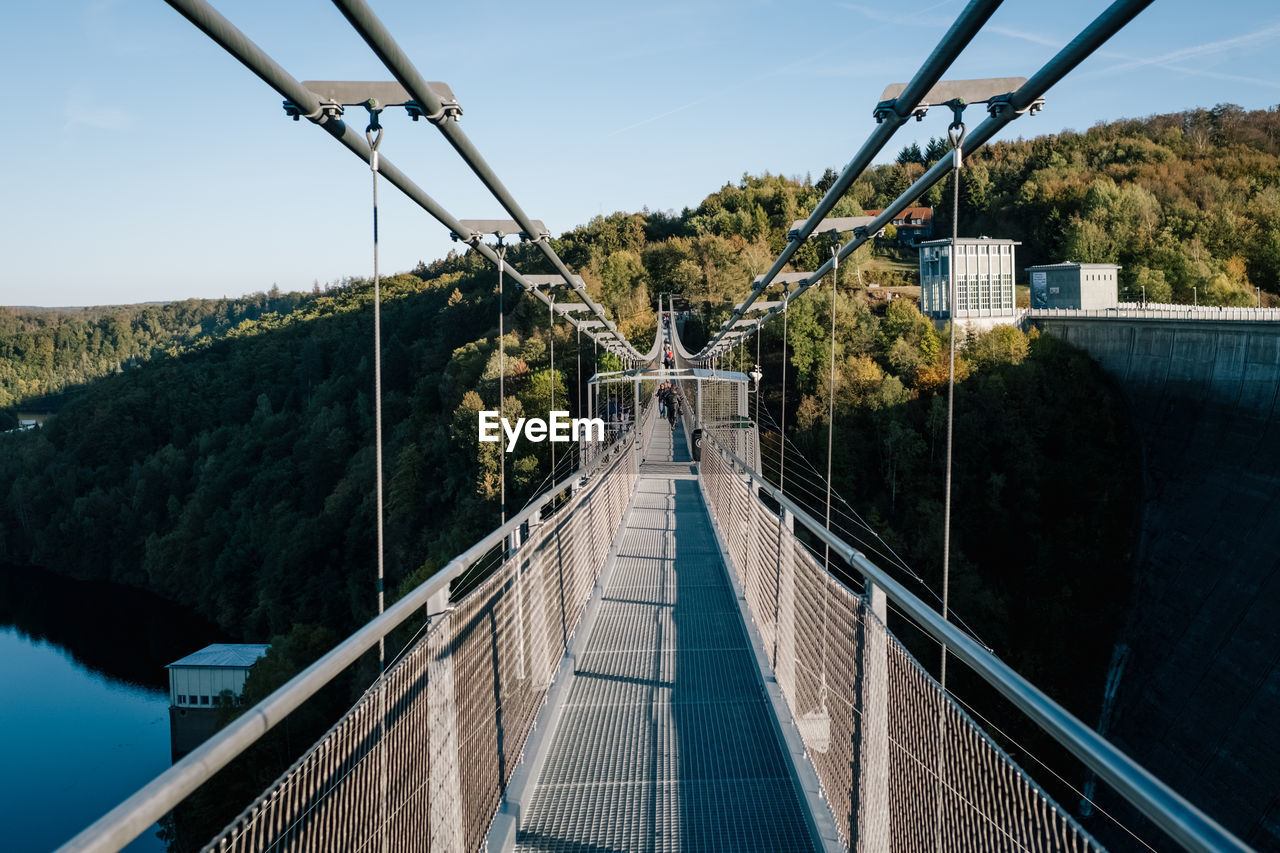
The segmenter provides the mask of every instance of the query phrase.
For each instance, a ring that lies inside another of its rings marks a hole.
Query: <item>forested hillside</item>
[[[90,384],[39,431],[1,436],[0,477],[6,496],[0,551],[6,561],[32,562],[78,577],[106,578],[148,588],[193,605],[237,635],[262,637],[286,632],[300,619],[347,630],[371,613],[373,542],[372,354],[369,284],[357,283],[301,300],[296,311],[243,320],[222,337]],[[389,560],[394,580],[459,551],[497,520],[487,481],[475,458],[456,451],[475,439],[475,424],[455,435],[452,413],[466,395],[496,391],[496,298],[493,272],[465,256],[440,263],[431,271],[384,281],[384,402],[387,431]],[[520,332],[525,305],[516,307],[507,339],[510,405],[546,408],[546,338]],[[537,455],[529,453],[512,464],[516,496],[535,485]]]
[[[18,405],[42,394],[84,385],[42,430],[0,436],[0,560],[145,587],[198,608],[239,637],[258,640],[316,623],[341,634],[368,617],[374,606],[371,287],[353,282],[326,292],[71,313],[0,311],[0,404]],[[1025,671],[1065,681],[1086,710],[1098,694],[1082,687],[1103,664],[1122,600],[1084,603],[1090,584],[1126,575],[1134,487],[1132,443],[1122,405],[1086,357],[1008,328],[964,341],[958,369],[954,607]],[[1275,292],[1280,274],[1280,114],[1222,107],[992,146],[969,157],[962,184],[961,233],[1020,238],[1019,262],[1116,260],[1127,286],[1146,285],[1147,296],[1242,302],[1258,287]],[[393,586],[424,578],[497,520],[497,447],[476,443],[475,412],[497,406],[497,303],[493,268],[470,254],[453,255],[383,283],[388,560]],[[860,287],[870,246],[841,267],[837,348],[835,485],[929,581],[940,563],[941,407],[946,339],[905,300],[871,301]],[[642,350],[652,339],[657,294],[683,293],[712,328],[785,243],[787,226],[812,208],[835,176],[831,171],[816,182],[769,175],[741,178],[679,213],[619,213],[596,219],[555,239],[556,249]],[[825,458],[831,291],[814,290],[790,311],[787,418],[798,446],[818,462]],[[530,300],[507,299],[508,413],[546,412],[551,394],[575,402],[578,349],[568,326],[557,327],[557,370],[550,370],[546,312]],[[937,141],[861,176],[834,216],[886,205],[943,149]],[[509,502],[522,503],[549,473],[546,444],[520,447],[508,460]],[[781,329],[766,328],[764,400],[774,419],[780,415]],[[1076,672],[1053,666],[1067,624],[1095,626]],[[526,272],[550,272],[531,246],[518,246],[509,259]],[[793,267],[812,270],[828,250],[815,239],[797,253]],[[921,201],[938,205],[938,228],[949,230],[941,186]],[[595,368],[590,344],[582,348],[584,377]]]
[[[217,339],[243,321],[269,313],[288,313],[304,299],[300,294],[283,294],[276,288],[269,293],[231,300],[187,300],[175,303],[69,309],[21,309],[0,306],[0,409],[36,400],[131,367],[158,355],[171,355],[199,342]],[[56,405],[56,401],[41,401],[42,407]]]
[[[1200,303],[1255,306],[1261,287],[1263,304],[1276,304],[1275,294],[1280,291],[1280,108],[1248,112],[1230,104],[1213,108],[1100,124],[1081,133],[1067,133],[989,145],[968,157],[961,182],[960,234],[1020,239],[1019,266],[1068,260],[1122,264],[1121,282],[1135,302],[1143,285],[1148,301],[1192,303],[1194,286]],[[945,151],[939,142],[922,153],[915,145],[901,152],[896,165],[883,169],[884,186],[860,181],[866,206],[878,207],[890,193],[903,189]],[[939,224],[949,234],[950,188],[938,186],[924,200],[938,206]]]

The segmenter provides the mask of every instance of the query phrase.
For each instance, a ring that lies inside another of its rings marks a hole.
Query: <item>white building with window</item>
[[[957,239],[956,283],[957,303],[955,317],[958,324],[971,327],[986,328],[1014,322],[1016,305],[1014,285],[1015,249],[1019,242],[1007,239],[973,238],[966,237]],[[921,286],[921,311],[940,326],[952,317],[949,307],[949,280],[951,264],[951,241],[947,239],[919,243],[919,263]]]
[[[245,684],[251,668],[270,649],[268,644],[213,644],[169,664],[171,744],[172,759],[176,761],[198,746],[217,730],[221,708],[241,703]]]
[[[266,654],[269,644],[213,644],[168,665],[171,699],[171,706],[175,708],[210,708],[239,701],[250,669],[257,660]]]

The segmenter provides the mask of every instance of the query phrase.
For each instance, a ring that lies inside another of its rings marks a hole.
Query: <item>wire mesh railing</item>
[[[980,641],[947,620],[847,541],[839,525],[827,526],[763,476],[760,462],[743,456],[698,418],[697,406],[684,405],[685,433],[702,437],[693,451],[712,513],[728,551],[778,685],[830,804],[843,842],[857,850],[1101,850],[1097,842],[1008,756],[951,694],[936,682],[885,626],[890,609],[925,636],[944,645],[959,660],[1182,847],[1189,850],[1247,850],[1237,838],[1003,663]],[[675,346],[681,366],[691,359],[676,338]],[[678,386],[683,394],[698,390],[688,382]]]
[[[979,729],[889,632],[871,608],[868,596],[855,593],[832,575],[794,534],[795,515],[769,507],[759,499],[750,479],[734,469],[730,456],[716,441],[703,439],[700,468],[712,512],[721,529],[741,532],[725,539],[771,665],[833,812],[842,840],[852,849],[915,850],[1098,850],[1097,844]]]
[[[601,472],[546,518],[532,520],[523,539],[478,586],[433,618],[425,636],[298,762],[208,845],[208,851],[473,850],[480,846],[593,586],[631,494],[637,474],[640,448],[632,432],[616,448]]]

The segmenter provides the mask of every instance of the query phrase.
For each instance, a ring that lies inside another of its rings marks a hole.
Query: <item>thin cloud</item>
[[[926,13],[950,4],[951,0],[943,0],[921,10],[915,10],[909,15],[894,14],[875,7],[855,3],[843,2],[834,3],[836,7],[858,12],[873,21],[879,23],[890,24],[896,26],[910,26],[919,28],[940,29],[947,25],[945,22],[923,18]]]
[[[1036,34],[1001,26],[990,26],[985,29],[994,33],[1044,46],[1058,48],[1062,47],[1063,42]]]
[[[1280,22],[1260,31],[1179,49],[1157,57],[1138,57],[1113,51],[1099,50],[1095,55],[1120,61],[1109,67],[1072,75],[1073,79],[1086,79],[1141,67],[1152,66],[1187,75],[1280,89],[1280,81],[1214,71],[1181,64],[1183,61],[1239,49],[1248,45],[1265,41],[1280,34]],[[1007,37],[1054,48],[1061,48],[1063,43],[1035,33],[1001,26],[987,27],[990,31]]]
[[[667,111],[654,115],[612,131],[609,135],[612,136],[655,122],[699,105],[709,102],[712,98],[708,97],[693,101]]]
[[[63,111],[64,121],[64,130],[70,130],[78,126],[115,132],[127,130],[132,126],[133,120],[131,114],[122,109],[109,105],[91,97],[81,89],[70,93]]]
[[[1224,74],[1201,68],[1194,68],[1183,65],[1181,61],[1219,54],[1268,41],[1280,35],[1280,23],[1273,23],[1270,27],[1238,36],[1186,47],[1158,56],[1126,56],[1122,54],[1104,54],[1113,58],[1125,60],[1107,67],[1079,74],[1079,78],[1100,77],[1136,68],[1155,67],[1200,77],[1209,77],[1237,82],[1258,83],[1264,86],[1275,86],[1274,82],[1252,77],[1241,77],[1234,74]]]
[[[1165,66],[1173,62],[1221,53],[1225,51],[1235,50],[1250,44],[1266,41],[1280,34],[1280,23],[1275,23],[1265,29],[1230,38],[1180,49],[1160,56],[1148,58],[1133,58],[1126,62],[1103,69],[1101,73],[1105,73],[1150,65]]]
[[[848,42],[856,38],[864,38],[871,33],[879,31],[883,26],[869,30],[865,29],[851,34],[841,42],[829,42],[825,49],[787,63],[765,72],[724,87],[704,97],[616,129],[607,135],[614,136],[666,118],[717,99],[727,92],[738,90],[766,79],[788,73],[802,66],[808,66],[844,48]],[[852,3],[838,2],[834,6],[860,12],[878,23],[895,25],[910,24],[915,26],[932,27],[941,26],[933,22],[922,23],[920,19],[926,13],[950,4],[954,0],[942,0],[914,13],[912,17],[889,16],[873,8]]]

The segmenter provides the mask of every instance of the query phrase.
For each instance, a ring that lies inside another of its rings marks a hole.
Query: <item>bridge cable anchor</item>
[[[379,166],[379,148],[383,135],[383,128],[380,123],[379,118],[382,108],[375,99],[370,98],[365,105],[369,112],[370,119],[365,131],[366,138],[371,150],[370,164],[373,171],[377,173]]]
[[[953,120],[948,129],[948,137],[953,147],[953,168],[959,170],[962,166],[963,143],[966,133],[966,128],[962,118],[966,104],[964,100],[957,98],[945,104],[953,110]]]

